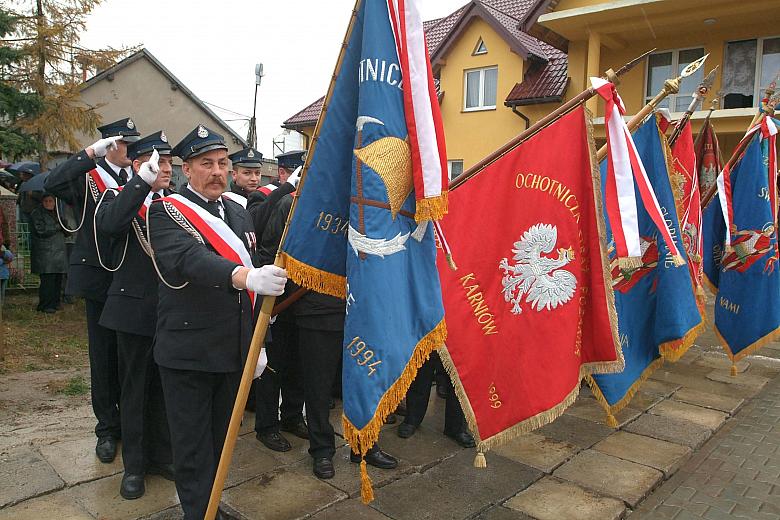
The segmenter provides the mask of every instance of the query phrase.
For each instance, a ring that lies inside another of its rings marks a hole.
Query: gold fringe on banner
[[[596,399],[607,414],[607,423],[610,427],[617,428],[618,424],[615,416],[627,406],[633,398],[641,385],[659,368],[664,364],[664,358],[660,357],[652,362],[642,373],[639,378],[628,390],[625,396],[619,401],[613,405],[610,405],[601,391],[592,375],[588,375],[585,379]]]
[[[696,339],[706,327],[706,322],[703,317],[701,322],[693,328],[688,331],[681,339],[665,342],[659,345],[659,351],[665,360],[672,362],[676,362],[686,353],[693,344]]]
[[[282,257],[289,277],[294,283],[317,292],[327,294],[342,299],[346,299],[346,277],[338,275],[321,270],[297,260],[286,253],[282,253]]]
[[[350,446],[353,452],[364,457],[372,446],[377,442],[381,428],[389,414],[394,412],[405,396],[419,369],[430,356],[431,352],[442,346],[446,340],[447,332],[445,320],[443,318],[428,334],[419,341],[414,350],[410,359],[401,375],[385,393],[380,400],[372,418],[361,430],[357,429],[346,416],[342,415],[344,438]],[[374,499],[370,479],[362,467],[361,472],[361,494],[364,504]],[[364,460],[361,466],[365,465]]]
[[[723,347],[733,364],[732,372],[736,370],[735,364],[739,361],[755,352],[767,344],[780,338],[780,328],[777,328],[750,345],[737,354],[733,354],[727,342],[718,329],[716,323],[715,332]]]
[[[618,265],[621,270],[631,270],[638,269],[642,267],[642,257],[618,257]]]
[[[677,267],[685,266],[686,262],[684,258],[683,258],[681,254],[677,254],[672,256],[673,264]]]
[[[415,220],[419,223],[427,220],[430,221],[436,221],[441,220],[448,211],[448,191],[444,189],[439,196],[421,199],[416,201],[416,207]]]

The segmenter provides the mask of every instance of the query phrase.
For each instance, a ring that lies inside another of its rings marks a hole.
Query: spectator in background
[[[4,245],[0,245],[0,306],[4,305],[5,297],[5,293],[10,277],[10,266],[14,259],[14,256],[8,248]]]
[[[61,307],[62,279],[67,270],[67,263],[65,239],[65,233],[58,221],[55,212],[56,199],[50,193],[44,193],[42,198],[41,205],[33,210],[30,216],[31,220],[31,250],[32,272],[40,275],[39,302],[37,308],[38,312],[53,313]]]

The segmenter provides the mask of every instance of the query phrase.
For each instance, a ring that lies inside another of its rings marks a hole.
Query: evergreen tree
[[[80,35],[85,30],[87,17],[102,0],[18,0],[13,3],[18,19],[13,39],[4,39],[5,43],[22,51],[25,55],[15,73],[10,78],[12,83],[22,91],[35,93],[43,100],[42,110],[24,122],[25,130],[36,136],[42,145],[41,162],[46,162],[45,151],[68,149],[77,150],[83,145],[77,141],[77,133],[91,134],[101,121],[94,107],[87,106],[81,102],[79,93],[83,75],[108,68],[134,49],[119,48],[88,49],[80,45]]]
[[[12,83],[8,82],[6,77],[20,62],[23,58],[23,51],[9,46],[1,46],[0,51],[0,156],[8,160],[15,161],[25,156],[37,155],[39,148],[39,143],[34,136],[24,131],[19,124],[25,120],[41,112],[42,106],[41,99],[35,93],[23,92],[14,87]],[[14,31],[15,18],[7,11],[0,6],[0,38],[4,38]]]

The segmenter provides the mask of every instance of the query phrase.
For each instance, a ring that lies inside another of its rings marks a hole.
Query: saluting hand
[[[118,149],[117,141],[122,140],[123,136],[114,136],[112,137],[104,138],[97,141],[85,150],[91,158],[100,158],[105,156],[109,150]]]
[[[138,173],[142,180],[151,186],[153,186],[159,174],[159,154],[157,150],[154,150],[149,160],[143,163],[140,167]]]
[[[295,188],[297,188],[297,186],[300,180],[303,167],[299,165],[294,171],[287,180],[286,182],[290,184]]]

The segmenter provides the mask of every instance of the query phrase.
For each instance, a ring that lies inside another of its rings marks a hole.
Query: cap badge
[[[255,156],[254,152],[250,149],[248,153],[247,152],[247,157],[250,158],[254,158]]]
[[[128,119],[126,127],[131,130],[135,128],[135,125],[132,119]]]
[[[161,132],[160,136],[160,140],[165,143],[167,143],[168,142],[167,137],[164,132]]]
[[[207,129],[201,125],[200,127],[199,125],[197,132],[197,136],[201,138],[206,138],[210,135],[209,134]]]

